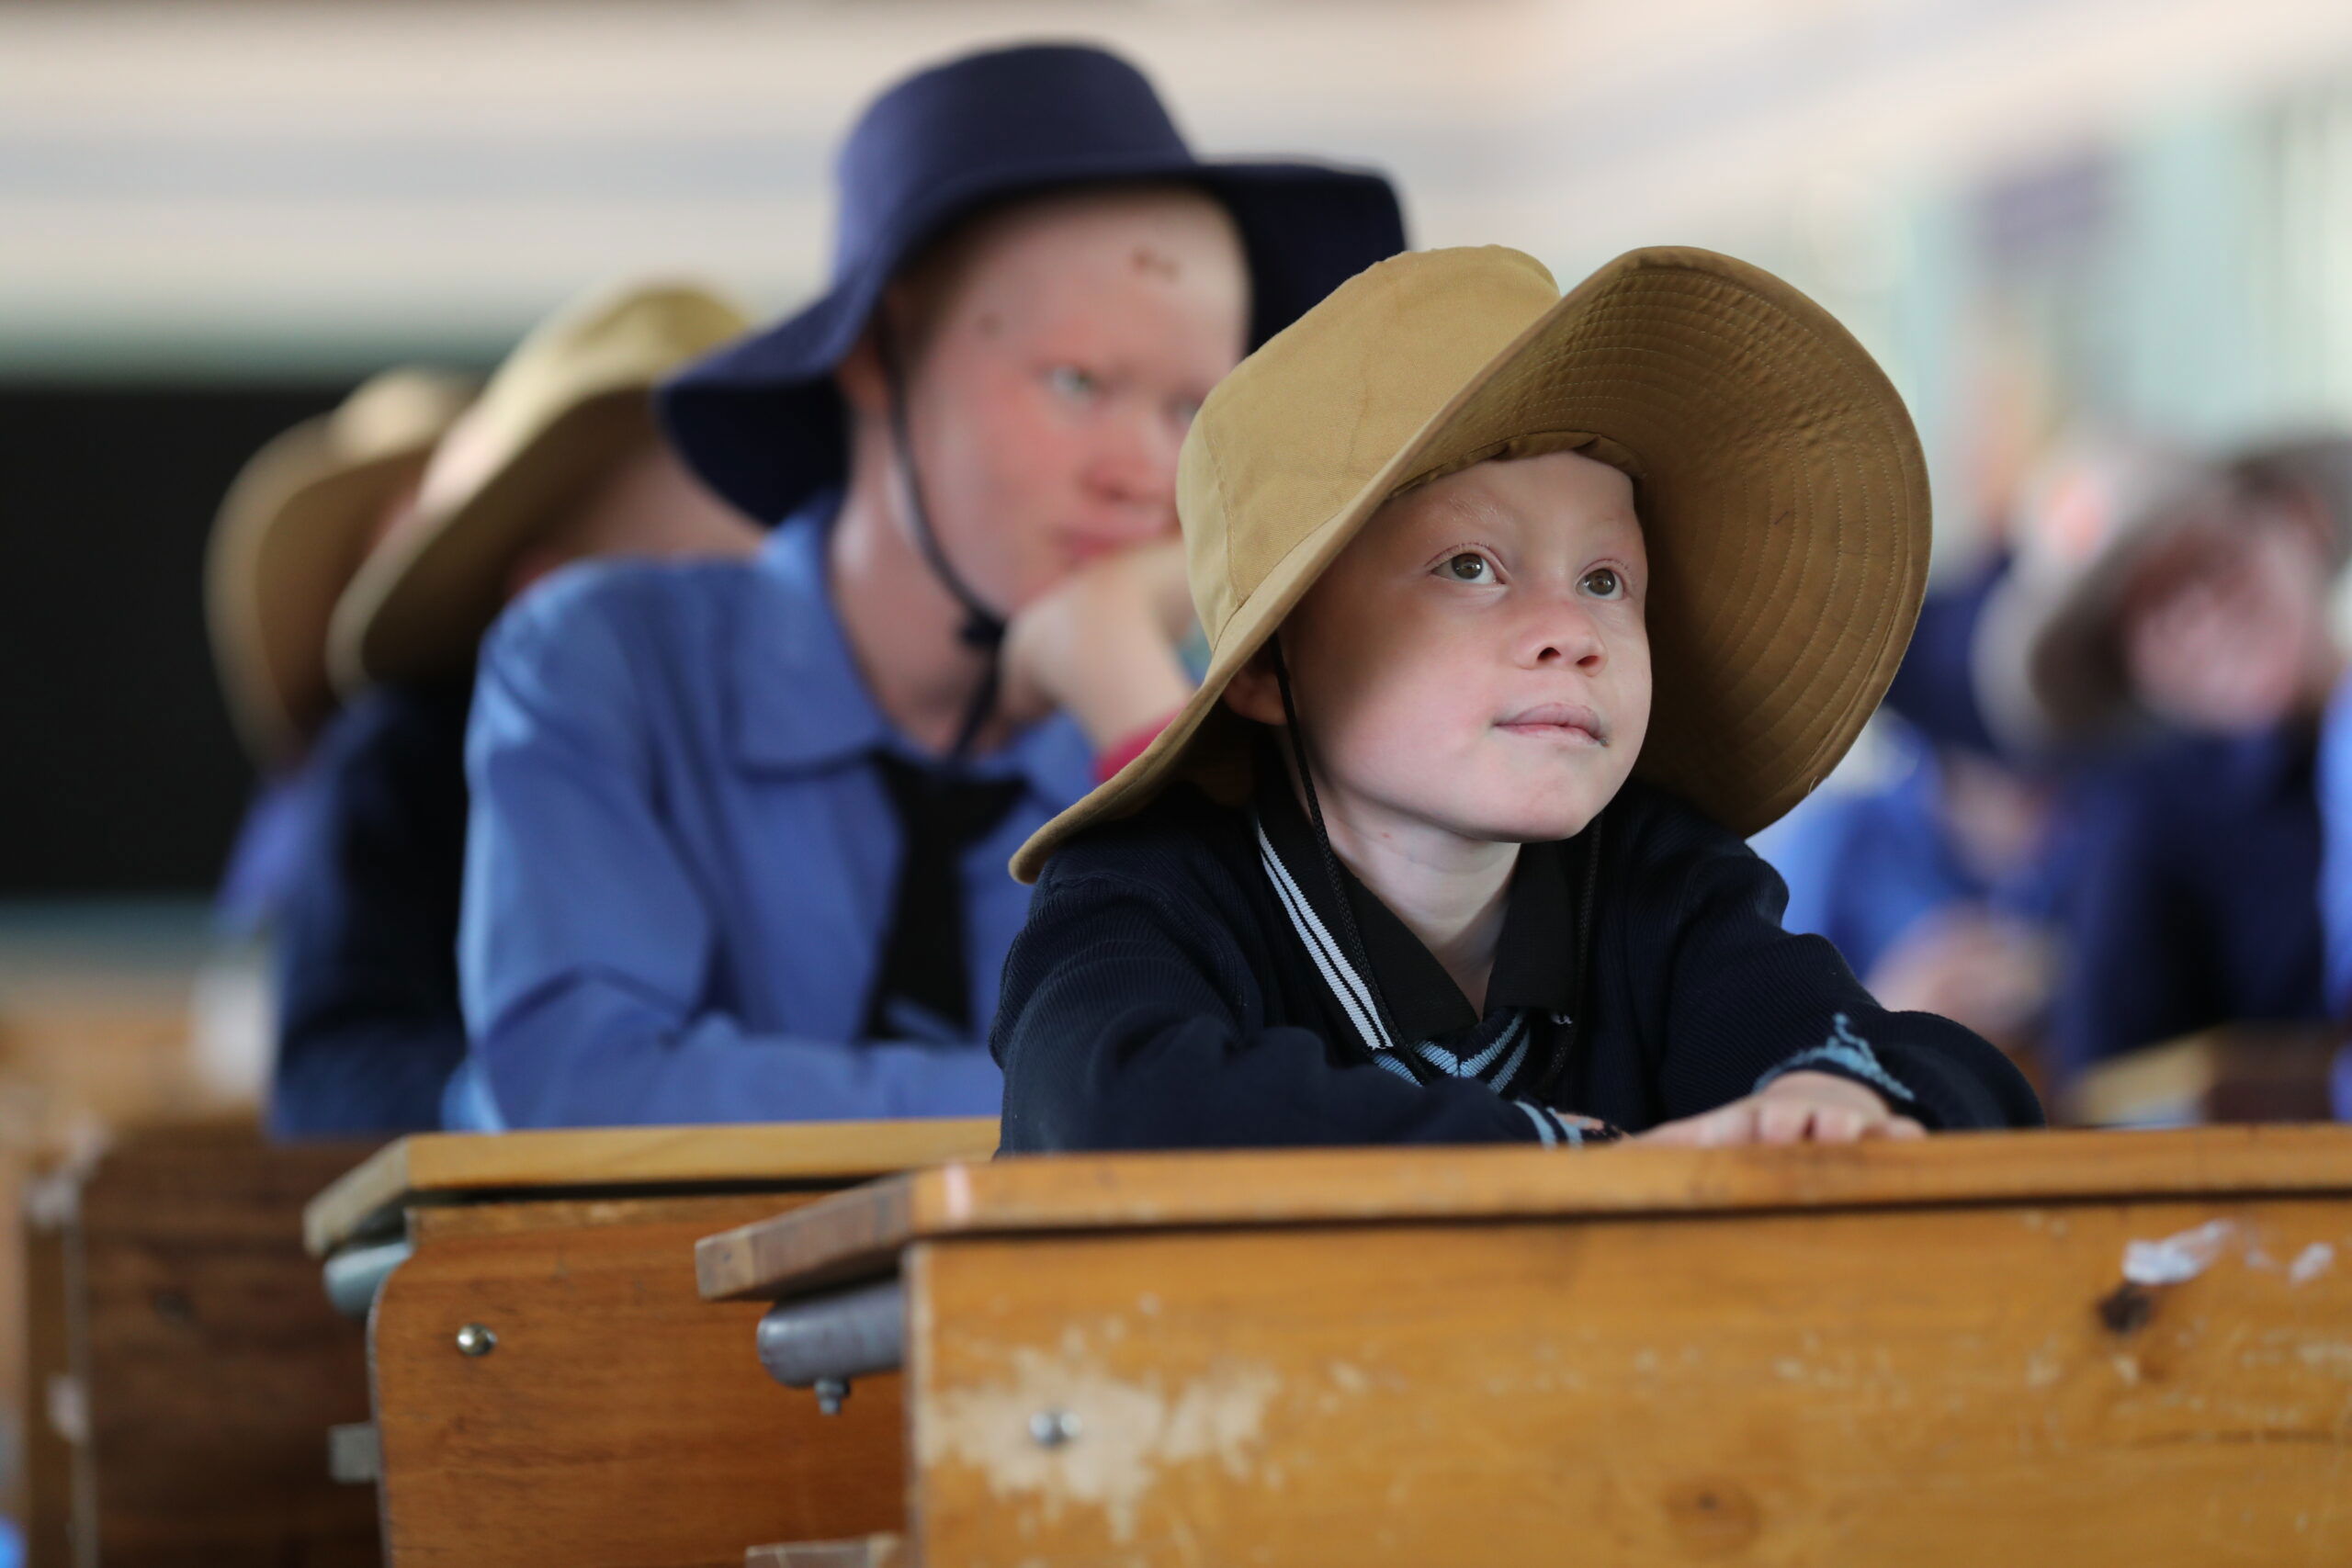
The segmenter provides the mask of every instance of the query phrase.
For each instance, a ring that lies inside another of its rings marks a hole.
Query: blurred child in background
[[[2051,1045],[2059,1070],[2071,1073],[2122,1053],[2222,1023],[2311,1024],[2328,1017],[2319,890],[2324,812],[2318,764],[2322,720],[2346,664],[2328,608],[2346,550],[2346,443],[2323,440],[2271,446],[2212,466],[2152,446],[2110,441],[2079,444],[2055,457],[2022,515],[2016,568],[1987,608],[1976,646],[1988,713],[2022,750],[2078,758],[2089,771],[2076,808],[2082,858],[2070,873],[2067,949],[2052,1008]]]
[[[279,1136],[391,1132],[437,1126],[443,1085],[466,1051],[456,964],[467,805],[462,753],[476,645],[497,611],[560,563],[591,556],[745,556],[757,547],[758,530],[692,478],[658,435],[649,401],[654,381],[684,360],[741,331],[748,319],[735,305],[696,286],[657,282],[599,291],[550,316],[512,353],[469,411],[442,436],[409,493],[383,513],[368,553],[320,631],[346,705],[323,729],[309,767],[316,799],[297,848],[277,931],[277,1048],[268,1121]]]

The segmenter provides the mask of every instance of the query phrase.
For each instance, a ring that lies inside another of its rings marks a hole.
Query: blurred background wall
[[[1154,72],[1205,149],[1305,152],[1385,164],[1401,178],[1419,243],[1501,241],[1534,251],[1567,277],[1634,243],[1711,244],[1779,269],[1827,303],[1882,356],[1918,414],[1939,490],[1939,549],[1949,556],[1996,522],[2018,454],[2062,415],[2101,414],[2204,437],[2352,415],[2352,7],[2340,0],[0,0],[0,898],[201,891],[214,873],[248,782],[209,678],[196,566],[221,485],[260,440],[394,357],[486,364],[548,307],[593,279],[651,267],[696,271],[781,310],[818,284],[829,239],[826,185],[833,139],[871,91],[914,62],[987,39],[1078,35],[1114,42]]]

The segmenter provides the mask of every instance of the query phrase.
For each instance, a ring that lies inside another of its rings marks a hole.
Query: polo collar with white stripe
[[[1286,771],[1261,765],[1259,777],[1279,779],[1281,787],[1260,787],[1253,804],[1259,850],[1265,874],[1319,972],[1369,1047],[1376,1051],[1454,1035],[1476,1026],[1481,1017],[1426,944],[1341,863],[1336,863],[1368,961],[1375,972],[1396,1039],[1381,1034],[1371,987],[1344,950],[1337,908],[1312,825],[1289,787]],[[1487,996],[1487,1014],[1529,1007],[1556,1018],[1573,1006],[1577,964],[1571,862],[1561,841],[1523,845],[1513,875]]]

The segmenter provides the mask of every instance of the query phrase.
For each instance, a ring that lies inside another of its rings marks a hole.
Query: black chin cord
[[[965,761],[980,729],[996,707],[1001,682],[1001,649],[1008,623],[970,587],[947,559],[931,522],[913,455],[909,424],[905,378],[894,335],[884,310],[874,317],[875,340],[885,385],[894,457],[905,495],[909,524],[919,549],[935,578],[961,605],[966,617],[958,634],[961,642],[984,653],[984,663],[979,682],[959,724],[946,761],[952,764]]]
[[[1351,900],[1327,831],[1314,784],[1304,733],[1278,634],[1267,643],[1282,699],[1292,753],[1328,881],[1333,893],[1348,956],[1369,987],[1383,1037],[1393,1044],[1405,1043],[1397,1040],[1378,976],[1371,963],[1354,918]]]

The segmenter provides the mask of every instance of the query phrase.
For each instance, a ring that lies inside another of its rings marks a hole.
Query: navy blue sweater
[[[1136,816],[1079,835],[1050,862],[1008,962],[990,1047],[1007,1077],[1001,1142],[1005,1152],[1549,1140],[1539,1121],[1484,1081],[1384,1071],[1320,970],[1269,878],[1252,817],[1178,784]],[[1558,1059],[1516,1081],[1541,1084],[1544,1103],[1635,1131],[1731,1102],[1792,1063],[1869,1082],[1900,1110],[1938,1129],[2039,1124],[2041,1111],[2021,1074],[1991,1044],[1943,1017],[1881,1010],[1827,942],[1781,929],[1785,892],[1776,874],[1735,836],[1668,795],[1634,783],[1623,789],[1583,838],[1545,855],[1524,852],[1516,874],[1563,878],[1583,940],[1559,939],[1557,963],[1573,976],[1580,1018],[1550,1033]],[[1400,924],[1356,883],[1351,906],[1370,922]],[[1366,950],[1395,952],[1393,934],[1363,937]],[[1583,852],[1597,843],[1588,900]],[[1422,981],[1387,973],[1383,987]]]
[[[308,765],[318,771],[319,807],[300,868],[291,884],[277,924],[279,1041],[268,1113],[273,1134],[289,1139],[437,1128],[443,1085],[466,1053],[466,1036],[459,1009],[457,942],[467,807],[462,751],[471,685],[389,686],[373,690],[334,718]]]

